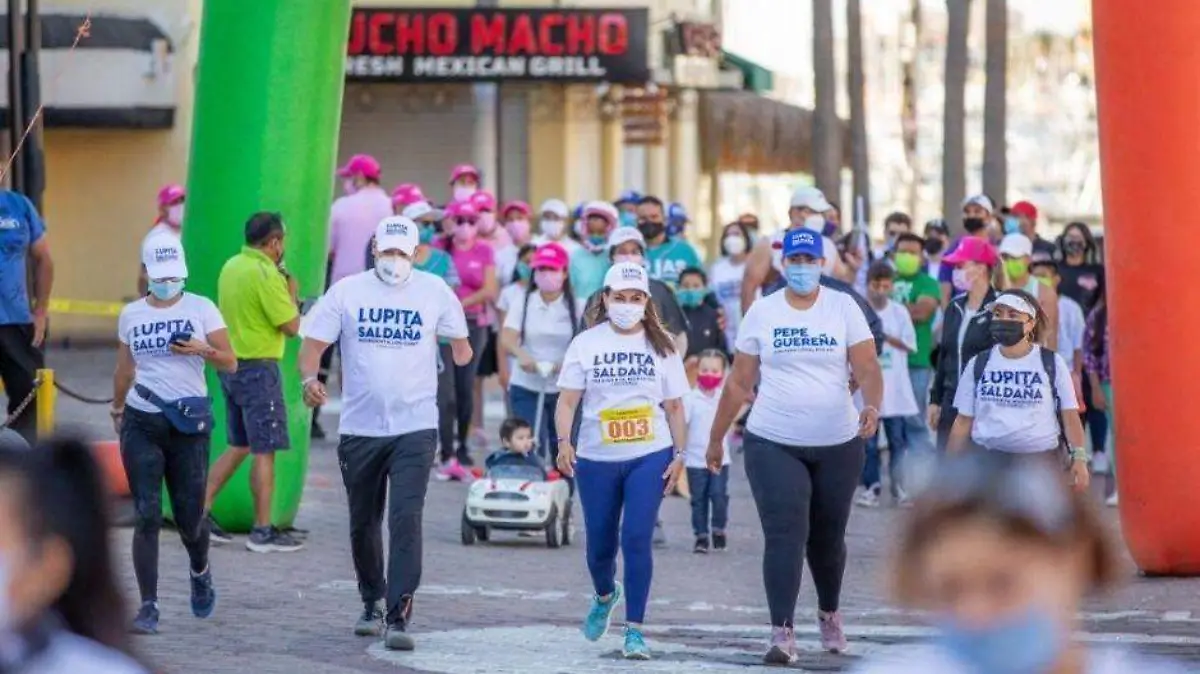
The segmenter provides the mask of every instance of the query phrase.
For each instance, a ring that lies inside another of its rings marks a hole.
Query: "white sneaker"
[[[1117,507],[1119,503],[1118,498],[1118,493],[1114,491],[1112,495],[1107,498],[1106,503],[1107,507]]]
[[[873,508],[878,507],[880,503],[877,487],[870,487],[862,490],[854,501],[857,506]]]
[[[1110,462],[1107,452],[1096,452],[1093,457],[1092,464],[1092,472],[1095,474],[1107,474],[1110,469]]]
[[[894,499],[895,505],[901,508],[907,508],[912,507],[912,498],[900,487],[896,487]]]

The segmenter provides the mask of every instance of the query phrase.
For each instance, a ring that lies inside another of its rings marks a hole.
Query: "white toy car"
[[[461,525],[462,544],[473,545],[477,540],[488,541],[492,530],[533,531],[544,531],[548,547],[555,548],[570,544],[572,531],[571,522],[572,505],[568,483],[564,480],[547,477],[539,467],[521,464],[499,464],[489,469],[484,476],[474,481],[469,487]]]

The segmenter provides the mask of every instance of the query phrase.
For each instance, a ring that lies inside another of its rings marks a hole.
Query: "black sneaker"
[[[460,447],[456,454],[459,464],[465,467],[471,467],[475,465],[473,460],[470,456],[469,451],[466,447]]]
[[[310,439],[323,440],[326,438],[326,433],[318,421],[315,413],[314,415],[310,430]]]
[[[197,575],[193,571],[190,575],[191,581],[191,610],[196,618],[208,618],[213,612],[215,606],[216,596],[212,578],[211,569],[207,569],[202,573]]]
[[[271,525],[270,527],[255,527],[246,541],[246,546],[249,551],[260,553],[283,552],[292,552],[300,550],[304,547],[303,543],[296,540],[289,535],[280,531]]]
[[[153,635],[158,633],[158,625],[160,616],[158,607],[156,601],[145,601],[142,604],[136,616],[133,621],[130,631],[135,634],[146,635]]]
[[[713,548],[716,551],[723,551],[727,549],[727,538],[724,532],[719,533],[714,532],[712,536]]]
[[[406,631],[411,619],[413,604],[413,597],[409,595],[401,598],[399,610],[395,616],[389,616],[387,625],[384,635],[384,645],[387,650],[412,651],[415,647],[415,643],[412,637]]]
[[[709,552],[709,538],[706,536],[697,536],[695,542],[693,549],[693,552],[697,554],[705,554]]]
[[[210,543],[217,545],[221,545],[228,544],[233,542],[233,537],[222,529],[210,513],[208,517]]]
[[[364,604],[364,611],[355,625],[354,632],[355,636],[369,636],[378,637],[383,634],[384,622],[384,614],[377,601]]]

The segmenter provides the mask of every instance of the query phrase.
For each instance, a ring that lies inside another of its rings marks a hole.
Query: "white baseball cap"
[[[641,265],[633,263],[619,263],[613,265],[606,273],[604,279],[604,287],[613,291],[636,290],[649,294],[649,279],[646,269]]]
[[[816,212],[821,213],[831,210],[833,207],[826,199],[822,191],[815,187],[811,186],[802,186],[797,188],[793,193],[790,202],[790,208],[807,208]]]
[[[179,237],[172,234],[164,233],[147,240],[143,246],[142,253],[142,261],[147,271],[147,277],[151,279],[186,278],[188,274],[183,248]]]
[[[987,311],[991,311],[998,306],[1004,306],[1032,317],[1036,318],[1039,312],[1037,308],[1021,297],[1015,294],[1007,293],[1002,293],[992,302],[986,308]]]
[[[377,227],[375,237],[377,251],[398,250],[407,255],[412,255],[419,242],[419,228],[410,218],[402,216],[391,216],[380,221]]]
[[[633,241],[638,243],[643,251],[647,250],[644,237],[637,227],[619,227],[612,230],[608,239],[607,246],[609,250],[614,249],[625,243]]]
[[[985,194],[979,194],[967,198],[963,202],[961,208],[965,210],[966,207],[973,204],[982,207],[989,213],[994,213],[995,211],[994,205],[991,199]]]
[[[415,222],[423,218],[429,217],[435,220],[441,220],[445,213],[440,209],[436,209],[428,201],[417,201],[405,207],[402,212],[402,216]]]
[[[998,251],[1000,255],[1005,255],[1016,258],[1031,257],[1033,252],[1032,242],[1026,235],[1019,233],[1012,233],[1007,235],[1002,239]]]
[[[542,203],[538,213],[552,213],[560,218],[564,219],[568,218],[570,211],[566,203],[558,199],[548,199]]]

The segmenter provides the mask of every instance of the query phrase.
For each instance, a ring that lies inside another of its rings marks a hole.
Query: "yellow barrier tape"
[[[79,300],[51,299],[49,303],[49,311],[53,313],[117,317],[125,305],[122,303]]]

